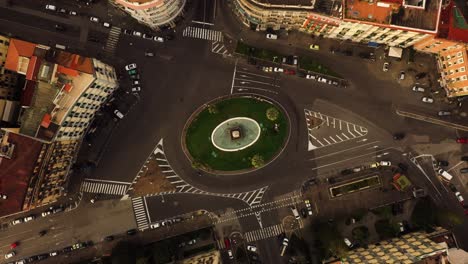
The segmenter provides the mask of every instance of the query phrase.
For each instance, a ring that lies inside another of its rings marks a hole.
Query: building
[[[18,87],[20,82],[18,74],[9,70],[4,67],[9,46],[9,38],[0,35],[0,124],[7,122],[10,122],[14,119],[15,115],[14,109],[16,109],[18,102],[19,95],[19,91]]]
[[[146,25],[154,30],[158,30],[163,27],[169,26],[174,28],[176,19],[184,14],[183,11],[186,1],[187,0],[109,0],[112,4],[128,13],[139,22]]]
[[[37,143],[31,145],[37,146],[32,153],[37,153],[36,157],[27,158],[32,160],[33,164],[24,165],[26,159],[17,155],[25,155],[23,149],[26,144],[17,144],[11,156],[16,162],[10,166],[6,160],[0,160],[0,167],[5,166],[19,167],[23,173],[27,173],[29,178],[27,184],[22,185],[25,189],[21,205],[23,211],[32,208],[54,201],[64,193],[67,180],[68,173],[84,136],[93,119],[95,114],[118,86],[117,78],[114,68],[98,60],[67,52],[42,45],[28,42],[17,39],[9,39],[9,45],[5,56],[4,68],[23,79],[23,86],[20,90],[19,100],[5,105],[3,116],[9,116],[9,125],[0,129],[5,144],[9,143],[9,139],[27,139]],[[8,188],[8,184],[0,185],[0,193],[5,192],[4,188]],[[2,177],[9,177],[0,173],[0,182]]]
[[[208,252],[202,252],[194,256],[188,257],[177,263],[184,264],[220,264],[222,263],[221,259],[221,255],[219,251],[215,250],[212,250]]]

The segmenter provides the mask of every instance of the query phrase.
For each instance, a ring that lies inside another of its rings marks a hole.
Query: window
[[[457,57],[462,57],[462,52],[460,51],[461,52],[457,52]]]
[[[458,70],[461,72],[465,72],[465,67],[462,67]]]
[[[468,79],[467,75],[465,75],[460,78],[463,80],[467,80]]]
[[[463,58],[461,58],[456,61],[459,63],[463,63],[464,62]]]

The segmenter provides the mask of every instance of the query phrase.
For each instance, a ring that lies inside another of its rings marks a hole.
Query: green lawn
[[[339,78],[343,78],[340,75],[328,68],[319,62],[313,59],[306,57],[300,57],[299,60],[299,68],[305,70],[323,74]]]
[[[339,187],[334,187],[330,189],[332,193],[333,196],[336,196],[340,194],[344,195],[350,193],[360,190],[362,188],[367,187],[371,187],[375,185],[379,185],[380,184],[380,180],[378,176],[373,176],[364,179],[348,183]]]
[[[266,163],[276,155],[283,146],[289,130],[287,120],[282,111],[275,106],[267,102],[261,101],[251,98],[233,98],[215,103],[216,113],[210,113],[207,108],[200,112],[187,129],[186,136],[186,145],[189,152],[195,161],[211,169],[225,171],[231,171],[252,168],[250,158],[256,154],[262,155]],[[257,121],[262,129],[260,137],[255,144],[243,150],[235,152],[227,152],[219,150],[212,144],[210,136],[213,130],[217,125],[226,120],[235,117],[248,117]],[[281,114],[275,122],[269,121],[266,117],[266,110],[271,107],[276,107]],[[279,123],[279,133],[274,130],[275,123]]]

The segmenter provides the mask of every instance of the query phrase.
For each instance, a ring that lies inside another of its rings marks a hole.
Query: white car
[[[353,245],[351,242],[348,238],[344,238],[344,242],[350,249]]]
[[[401,222],[398,223],[399,230],[400,232],[404,232],[405,231],[404,224]]]
[[[11,222],[12,225],[16,225],[22,223],[23,223],[23,219],[16,219]]]
[[[50,251],[49,256],[53,257],[58,255],[58,252],[56,251],[52,252],[51,253]]]
[[[326,78],[320,77],[319,76],[318,81],[323,83],[327,83],[328,80]]]
[[[125,70],[129,71],[137,68],[137,67],[136,63],[133,63],[129,64],[125,66]]]
[[[389,68],[389,64],[390,65],[388,62],[384,62],[383,66],[383,70],[384,72],[388,72]]]
[[[275,34],[266,34],[266,38],[269,39],[276,39],[279,37]]]
[[[460,203],[463,203],[464,202],[464,198],[462,196],[460,192],[456,192],[455,195]]]
[[[17,254],[13,251],[10,252],[6,254],[5,255],[5,259],[9,259],[15,256]]]
[[[123,119],[124,115],[118,110],[116,110],[118,109],[114,110],[114,114],[120,119]]]
[[[248,244],[247,249],[248,251],[255,252],[257,251],[257,248],[255,246],[249,245]]]
[[[51,210],[47,210],[49,211],[42,212],[41,216],[44,217],[45,217],[51,214],[53,212]]]
[[[273,71],[276,72],[284,72],[284,70],[283,69],[278,67],[274,67]]]
[[[421,87],[417,86],[413,86],[412,90],[416,92],[425,92],[425,89]]]
[[[75,11],[69,11],[69,15],[76,16],[77,16],[77,12]]]
[[[288,246],[289,240],[286,238],[284,238],[282,242],[282,243],[284,246]]]
[[[153,223],[155,224],[151,224],[150,227],[152,229],[156,229],[160,227],[162,225],[159,223]]]
[[[233,259],[234,257],[231,249],[230,248],[227,252],[229,257],[229,259]]]
[[[433,103],[434,101],[434,99],[433,98],[424,96],[421,100],[423,101],[421,102],[429,103]]]
[[[29,215],[31,216],[28,216],[23,219],[25,221],[23,222],[28,222],[34,220],[35,218],[35,216],[33,215]]]
[[[141,91],[141,87],[139,86],[134,86],[136,87],[132,87],[131,91],[134,92],[140,92]]]
[[[140,81],[138,80],[133,80],[132,83],[134,85],[140,85]]]
[[[316,76],[315,75],[307,74],[306,77],[306,79],[309,79],[316,80]]]
[[[92,16],[90,18],[91,23],[92,22],[99,23],[99,18]]]
[[[133,31],[132,34],[134,36],[138,37],[142,37],[143,34],[141,32],[137,31]]]
[[[402,71],[401,70],[399,78],[400,80],[404,80],[405,78],[405,73],[406,72]]]
[[[380,161],[380,166],[391,166],[391,162],[389,161]]]
[[[109,28],[111,27],[111,24],[107,22],[104,22],[103,25],[104,27]]]
[[[154,37],[154,41],[162,43],[164,42],[164,38],[156,36]]]
[[[8,196],[4,194],[0,194],[0,199],[6,200],[8,197]]]
[[[57,10],[56,6],[52,5],[46,5],[45,8],[47,10],[56,11]]]

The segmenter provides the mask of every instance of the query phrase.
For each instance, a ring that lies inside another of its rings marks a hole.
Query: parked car
[[[137,229],[131,229],[126,232],[128,236],[129,235],[135,235],[137,233]]]
[[[460,169],[460,173],[468,173],[468,167],[466,168],[462,168]]]
[[[108,236],[107,236],[103,239],[106,241],[110,241],[114,240],[114,236],[110,235]]]
[[[164,42],[164,38],[157,36],[156,35],[153,39],[154,41],[162,43]]]
[[[91,16],[89,20],[92,22],[99,23],[100,19],[99,21],[99,18],[92,16]]]
[[[15,242],[11,244],[10,245],[10,249],[15,249],[19,244],[19,242]]]
[[[76,16],[78,15],[76,11],[69,11],[69,15]]]
[[[416,74],[415,77],[416,80],[422,79],[422,78],[426,77],[427,73],[423,72]]]
[[[438,166],[445,166],[443,167],[449,166],[449,162],[444,160],[438,160],[437,163]]]
[[[301,208],[300,211],[301,216],[304,218],[306,218],[308,216],[306,208]]]
[[[380,166],[391,166],[391,162],[389,161],[380,161]]]
[[[16,225],[24,222],[23,219],[19,218],[14,220],[10,223],[13,225]]]
[[[225,246],[226,249],[230,249],[231,247],[230,239],[228,238],[224,238],[224,242]]]
[[[433,103],[434,101],[434,99],[433,98],[424,96],[421,100],[423,101],[421,102],[429,103]]]
[[[145,52],[145,56],[148,57],[154,57],[154,53],[152,52]]]
[[[307,199],[304,201],[308,212],[308,215],[313,215],[312,209],[311,205],[310,200]]]
[[[45,8],[47,10],[56,11],[57,9],[58,8],[54,5],[46,5]]]
[[[413,91],[418,92],[425,92],[425,89],[421,87],[417,86],[413,86],[412,89]]]
[[[142,37],[145,39],[151,39],[152,41],[153,37],[153,36],[149,34],[145,33],[145,35],[144,33]]]
[[[354,247],[353,246],[353,245],[349,239],[348,238],[344,238],[344,243],[350,248]]]
[[[306,79],[311,79],[316,80],[317,77],[316,76],[311,74],[307,74],[306,77]]]
[[[257,248],[255,246],[249,245],[248,244],[247,249],[248,251],[255,252],[257,251]]]
[[[132,87],[131,91],[134,92],[140,92],[141,91],[141,87],[139,86],[134,86],[136,87]]]
[[[8,196],[4,194],[0,194],[0,199],[6,200],[8,197]]]
[[[58,255],[60,253],[57,251],[52,251],[54,252],[51,252],[50,251],[49,256],[54,257]]]
[[[394,133],[393,135],[393,139],[396,140],[400,140],[404,138],[405,136],[405,134],[400,132],[398,133]]]
[[[405,78],[405,72],[404,71],[400,71],[399,79],[402,80],[406,79]]]
[[[125,66],[125,70],[129,71],[137,68],[137,67],[136,63],[133,63],[129,64]]]
[[[132,83],[132,85],[140,85],[140,80],[133,80]]]
[[[15,251],[12,251],[10,252],[6,254],[5,254],[4,258],[5,256],[5,259],[9,259],[15,256],[16,255]]]
[[[284,69],[283,68],[275,67],[273,69],[274,72],[284,72]]]
[[[61,212],[65,211],[63,210],[65,209],[61,206],[53,208],[51,206],[52,210],[52,213],[55,214]]]
[[[124,116],[123,113],[122,114],[119,110],[115,109],[117,110],[114,110],[114,114],[120,119],[123,119]]]
[[[23,218],[24,222],[28,222],[33,220],[37,217],[35,215],[31,215]]]
[[[384,62],[383,66],[383,70],[384,72],[388,72],[390,64],[389,62]]]
[[[160,223],[153,223],[155,224],[151,224],[150,227],[152,229],[156,229],[160,227],[161,226]]]
[[[58,24],[55,24],[54,28],[56,29],[54,30],[60,31],[64,31],[67,29],[63,26]]]
[[[295,75],[295,71],[290,69],[286,69],[284,72],[285,74],[290,75]]]
[[[125,33],[123,34],[132,35],[132,30],[126,29],[125,28],[123,32]]]
[[[309,49],[314,50],[318,50],[316,51],[320,50],[320,46],[316,44],[310,44],[309,47]]]
[[[42,230],[38,233],[40,237],[44,236],[47,232],[46,230]]]
[[[52,213],[52,209],[50,207],[48,210],[41,213],[41,216],[44,217],[45,217],[51,214]]]
[[[460,137],[456,139],[456,142],[462,144],[467,144],[468,142],[468,137]]]
[[[460,192],[456,192],[455,195],[456,196],[458,201],[463,204],[464,200],[464,199],[461,194]]]
[[[451,115],[451,111],[446,111],[442,110],[438,112],[438,116],[450,116]]]
[[[234,259],[234,257],[231,249],[230,248],[227,252],[229,259]]]
[[[134,36],[138,37],[142,37],[143,34],[141,32],[137,31],[133,31],[132,34]]]
[[[401,233],[405,231],[405,228],[403,222],[398,222],[399,233],[400,232]]]
[[[61,8],[57,11],[58,13],[67,14],[68,12],[66,9],[62,8]]]
[[[103,26],[107,28],[110,28],[111,26],[111,24],[107,22],[103,22]]]
[[[273,39],[274,40],[278,39],[278,36],[275,34],[266,34],[266,38],[269,39]]]

